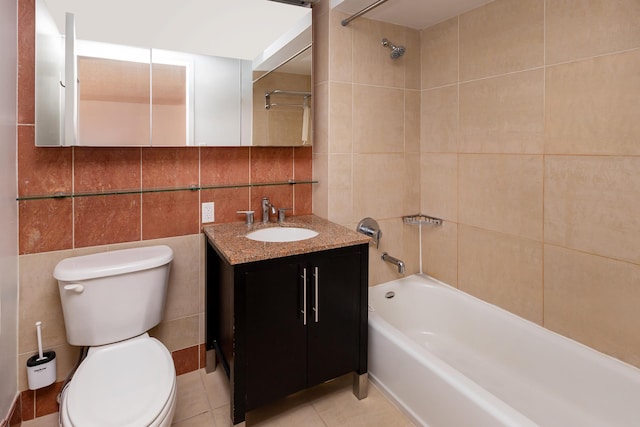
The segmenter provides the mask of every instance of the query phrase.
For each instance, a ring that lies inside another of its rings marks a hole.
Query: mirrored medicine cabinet
[[[310,145],[312,132],[311,61],[311,16],[303,23],[304,29],[283,29],[283,36],[254,61],[75,39],[75,15],[67,14],[64,36],[58,29],[43,0],[36,1],[36,88],[35,121],[37,146],[261,146],[287,146]]]

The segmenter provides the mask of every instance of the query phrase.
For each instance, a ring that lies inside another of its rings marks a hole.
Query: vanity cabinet
[[[231,388],[231,418],[234,425],[245,420],[245,412],[295,392],[351,372],[363,377],[367,371],[367,306],[368,244],[363,244],[304,254],[235,265],[230,265],[209,242],[207,253],[207,347],[215,348],[217,357],[229,376]]]

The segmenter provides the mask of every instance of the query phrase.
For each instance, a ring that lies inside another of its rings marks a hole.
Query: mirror
[[[300,146],[312,144],[312,33],[310,20],[301,20],[298,25],[281,37],[271,48],[272,53],[265,51],[265,58],[258,58],[254,61],[253,86],[253,133],[252,144],[256,146]]]
[[[119,8],[94,0],[36,0],[36,146],[82,145],[97,146],[169,146],[202,145],[235,146],[252,144],[253,102],[252,85],[254,61],[242,57],[242,47],[250,36],[255,38],[248,44],[257,44],[255,36],[276,42],[260,48],[259,55],[251,54],[250,58],[261,58],[260,63],[278,61],[279,41],[306,20],[310,35],[311,9],[262,0],[246,0],[256,10],[264,8],[277,9],[277,14],[247,14],[247,4],[240,6],[236,0],[220,0],[224,4],[194,0],[199,6],[188,4],[177,14],[173,2],[160,0],[153,4],[153,10],[129,8],[126,17],[118,14],[118,31],[108,24],[107,36],[85,37],[92,28],[105,27],[107,14]],[[75,42],[75,28],[60,24],[60,10],[72,10],[78,28],[78,40]],[[215,46],[230,48],[240,57],[232,58],[211,54],[210,49]],[[102,54],[98,46],[138,51],[134,54]],[[226,21],[235,22],[230,26],[212,22],[220,18],[220,8],[224,9]],[[205,35],[204,30],[224,30],[223,38]],[[293,145],[285,138],[276,136],[274,145]],[[297,120],[302,127],[305,109],[300,105]],[[307,98],[307,121],[310,121],[311,98]],[[64,76],[70,70],[77,71],[76,77]],[[271,114],[283,120],[286,113]],[[265,29],[275,34],[265,38]],[[237,16],[226,15],[237,10]],[[150,45],[154,48],[133,48]],[[259,104],[264,108],[264,97]]]

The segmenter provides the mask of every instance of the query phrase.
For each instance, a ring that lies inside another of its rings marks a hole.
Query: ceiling
[[[492,1],[493,0],[389,0],[364,15],[365,18],[387,22],[421,30]],[[331,0],[331,8],[350,14],[354,14],[374,3],[377,0]]]
[[[75,13],[77,39],[87,40],[188,52],[193,53],[253,60],[289,29],[301,20],[308,19],[312,9],[265,0],[59,0],[39,0],[46,4],[61,33],[64,33],[65,12]]]

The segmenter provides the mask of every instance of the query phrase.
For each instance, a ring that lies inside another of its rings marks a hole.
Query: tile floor
[[[358,401],[352,393],[351,375],[346,375],[335,380],[293,395],[261,408],[247,413],[247,426],[276,427],[336,427],[340,426],[363,427],[407,427],[415,425],[391,403],[381,393],[376,387],[370,384],[368,398]],[[229,412],[229,393],[228,382],[222,369],[217,369],[214,373],[208,374],[202,369],[177,377],[178,397],[173,427],[225,427],[230,425]],[[21,423],[23,427],[57,427],[58,413]]]

